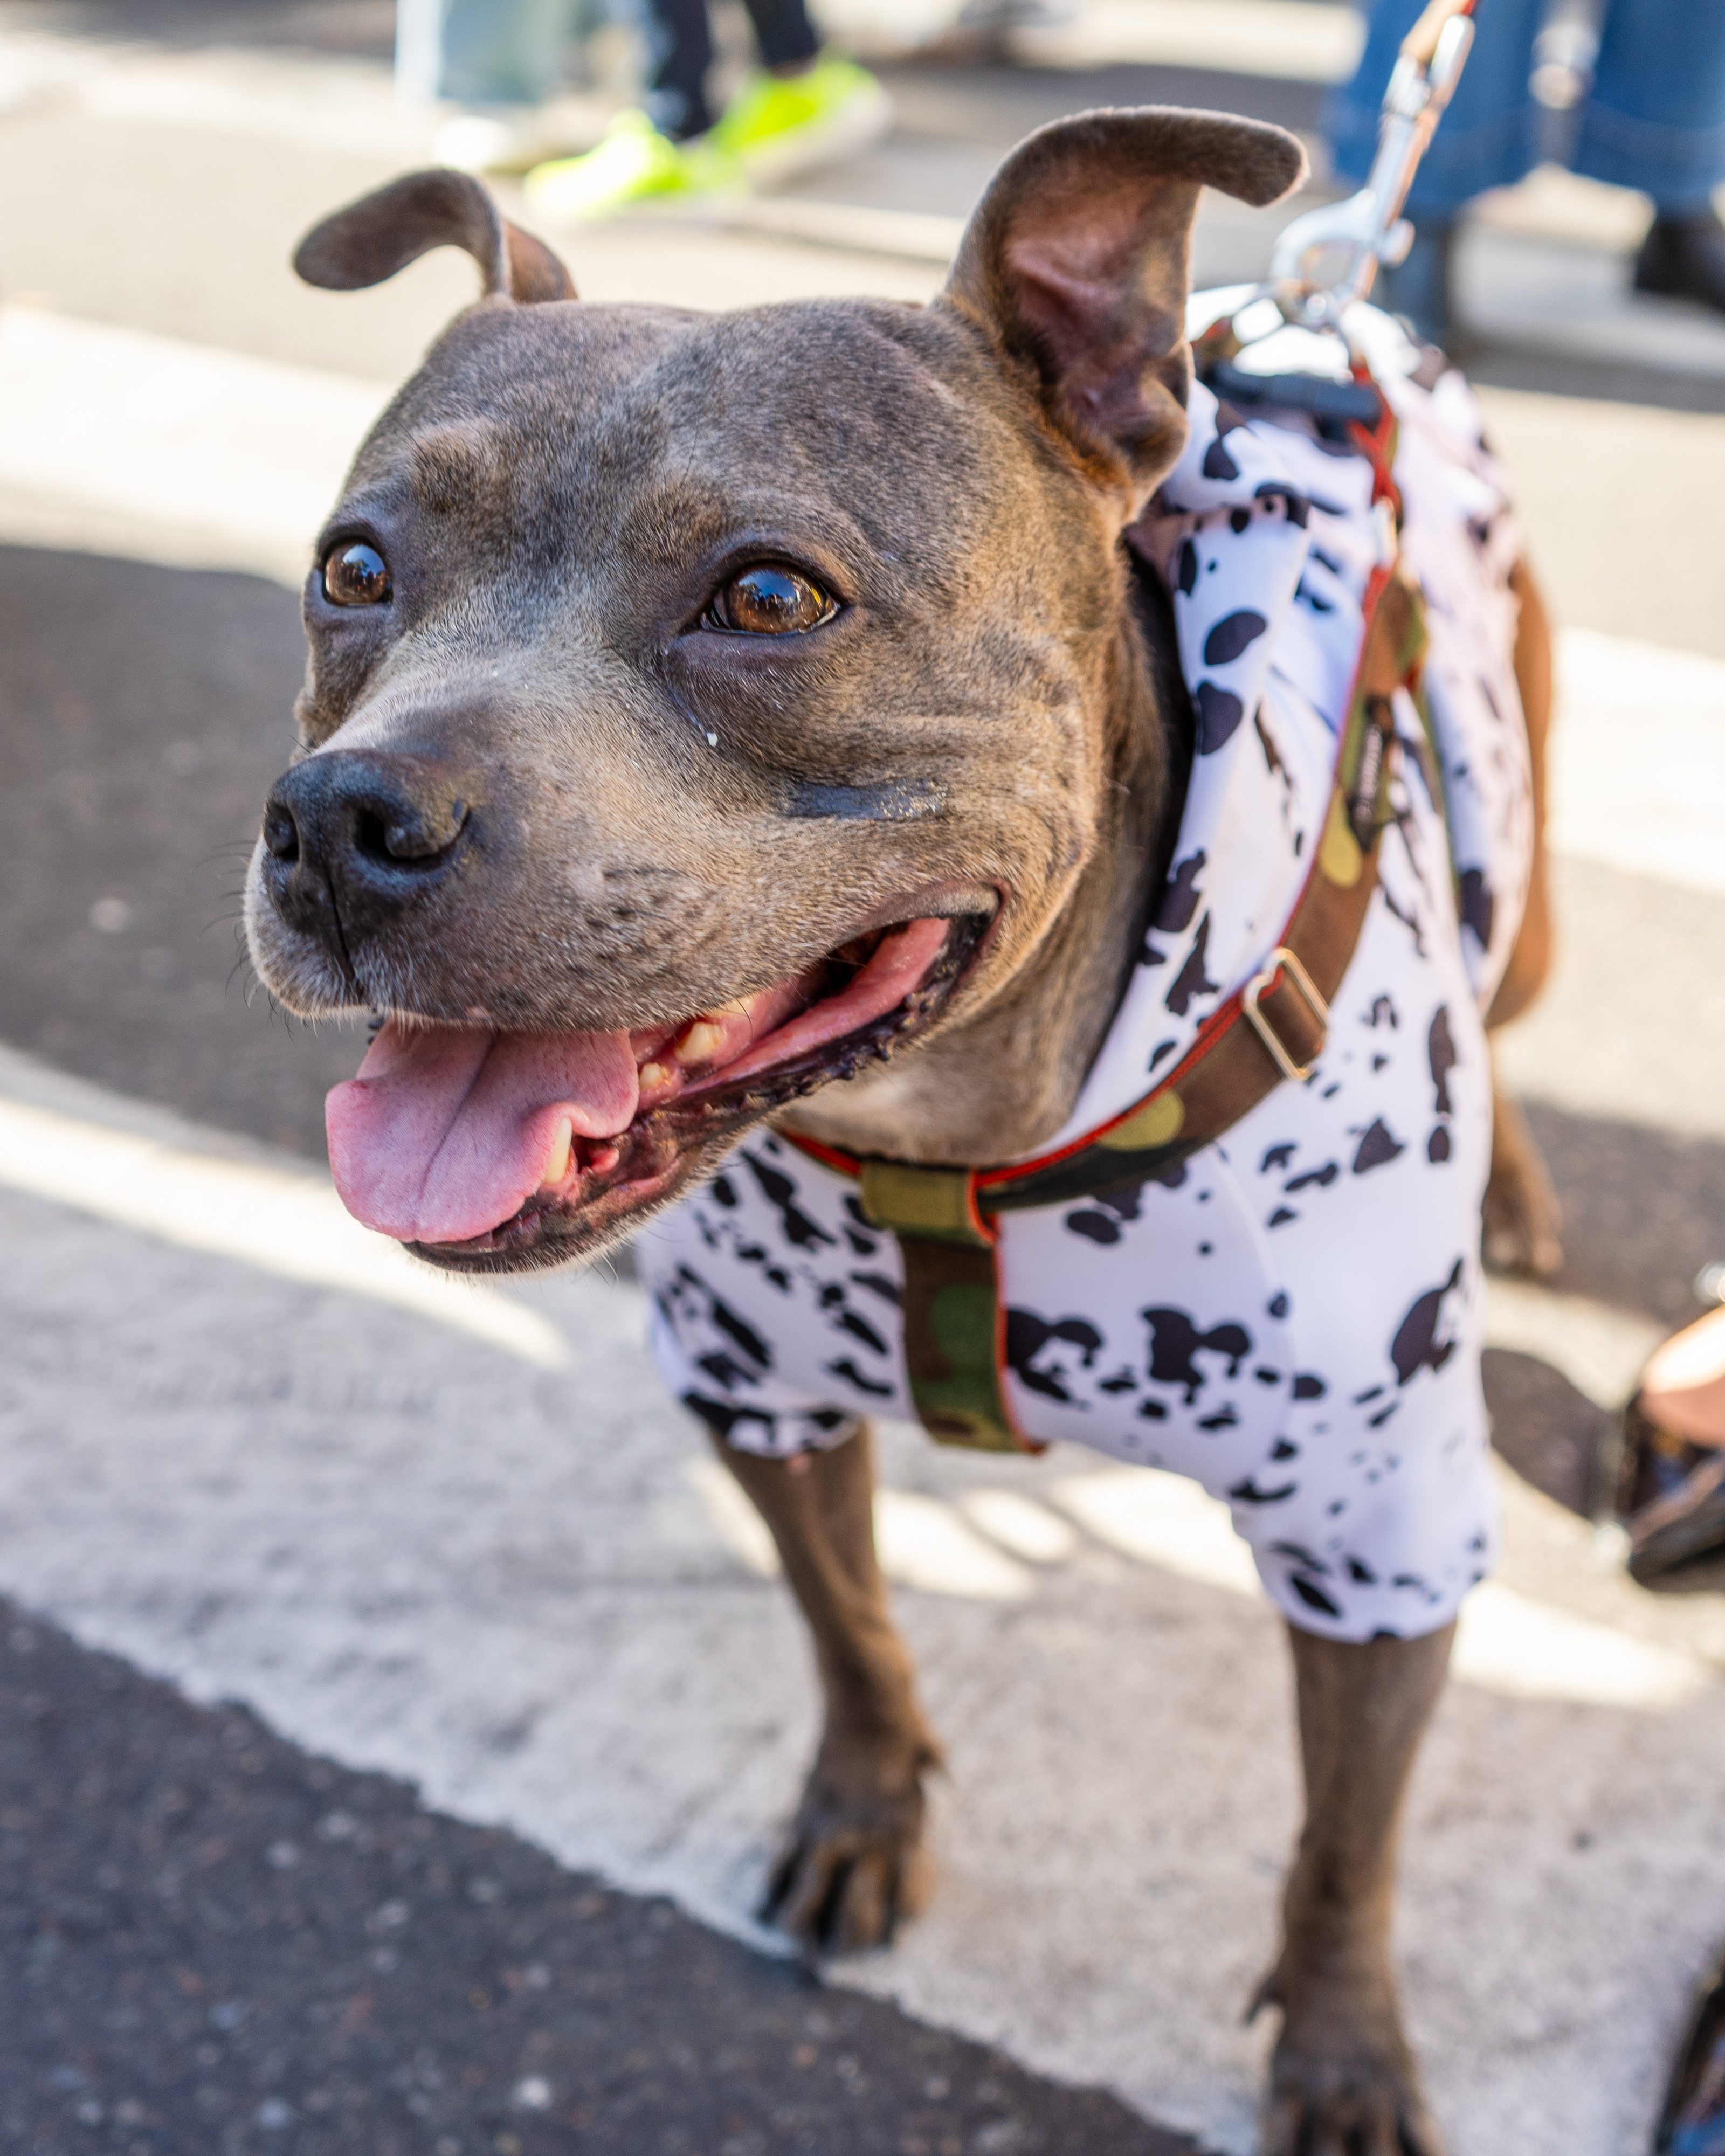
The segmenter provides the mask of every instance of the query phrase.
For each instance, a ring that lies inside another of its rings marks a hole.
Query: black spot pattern
[[[1407,1385],[1423,1368],[1439,1373],[1455,1351],[1455,1339],[1440,1337],[1444,1300],[1455,1292],[1463,1276],[1463,1260],[1458,1257],[1445,1282],[1423,1293],[1417,1298],[1399,1326],[1389,1350],[1399,1385]]]
[[[1395,1138],[1382,1118],[1375,1118],[1362,1136],[1352,1164],[1352,1173],[1362,1174],[1384,1165],[1398,1158],[1405,1149],[1404,1142]]]
[[[1226,616],[1211,628],[1204,644],[1204,662],[1209,666],[1226,665],[1240,657],[1250,644],[1266,633],[1269,625],[1263,615],[1252,609],[1240,609]]]
[[[1070,1317],[1050,1322],[1026,1310],[1009,1307],[1005,1316],[1005,1355],[1008,1364],[1029,1389],[1064,1404],[1072,1398],[1062,1382],[1067,1373],[1058,1358],[1040,1367],[1038,1359],[1052,1342],[1062,1342],[1078,1350],[1083,1368],[1090,1369],[1104,1343],[1101,1334],[1086,1320]]]
[[[1163,891],[1155,917],[1155,927],[1167,933],[1183,933],[1190,925],[1200,901],[1197,879],[1206,865],[1207,855],[1202,848],[1177,862]]]
[[[1434,1106],[1437,1113],[1448,1116],[1454,1111],[1448,1085],[1449,1077],[1456,1067],[1458,1059],[1450,1031],[1447,1006],[1440,1006],[1431,1022],[1428,1036],[1428,1062],[1435,1092]]]
[[[1240,696],[1206,679],[1198,684],[1194,698],[1198,720],[1197,752],[1201,756],[1210,756],[1225,746],[1237,729],[1244,715],[1245,706]]]
[[[1191,950],[1169,990],[1165,1006],[1178,1017],[1186,1016],[1194,998],[1215,994],[1220,984],[1209,978],[1205,969],[1209,921],[1208,914],[1200,924]]]
[[[1242,1360],[1251,1353],[1251,1337],[1244,1327],[1231,1320],[1200,1332],[1189,1312],[1171,1308],[1148,1308],[1139,1313],[1151,1329],[1151,1349],[1148,1374],[1152,1382],[1184,1386],[1186,1404],[1191,1405],[1207,1381],[1195,1358],[1201,1353],[1227,1358],[1229,1378],[1237,1375]]]

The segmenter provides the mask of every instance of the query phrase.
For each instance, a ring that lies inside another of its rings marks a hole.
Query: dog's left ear
[[[574,299],[575,287],[562,262],[546,244],[505,219],[488,190],[476,179],[452,169],[432,168],[408,175],[338,210],[302,238],[292,261],[303,280],[320,287],[346,291],[376,285],[438,245],[454,244],[472,254],[482,270],[485,297],[506,295],[521,303]]]
[[[1272,126],[1183,108],[1097,110],[1051,124],[1028,137],[1005,159],[970,220],[948,281],[937,301],[978,325],[1102,484],[1127,495],[1135,510],[1174,464],[1183,444],[1190,362],[1184,327],[1191,228],[1202,186],[1214,186],[1255,207],[1275,202],[1305,176],[1305,152],[1296,136]]]

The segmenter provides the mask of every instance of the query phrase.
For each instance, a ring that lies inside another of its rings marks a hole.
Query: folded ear
[[[437,246],[454,244],[472,254],[483,272],[485,297],[506,295],[521,303],[574,299],[575,287],[561,259],[545,244],[505,219],[488,190],[476,179],[452,169],[434,168],[407,175],[331,214],[303,237],[292,259],[296,272],[306,283],[345,291],[375,285]]]
[[[1047,126],[1016,146],[998,171],[970,221],[940,300],[979,326],[1102,482],[1142,501],[1177,459],[1184,439],[1189,360],[1184,331],[1191,228],[1202,186],[1211,185],[1257,207],[1276,201],[1305,176],[1306,157],[1297,137],[1274,126],[1178,107],[1091,111]]]

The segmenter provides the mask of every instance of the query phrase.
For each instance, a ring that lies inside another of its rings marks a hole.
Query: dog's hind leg
[[[1528,733],[1532,783],[1533,856],[1527,900],[1520,930],[1486,1019],[1487,1028],[1497,1028],[1518,1016],[1534,1001],[1549,972],[1553,942],[1545,838],[1547,750],[1553,697],[1553,647],[1549,621],[1538,587],[1524,563],[1518,563],[1511,580],[1521,608],[1513,660]],[[1494,1269],[1548,1277],[1562,1266],[1560,1207],[1546,1164],[1517,1101],[1494,1081],[1495,1123],[1490,1178],[1484,1203],[1485,1255]]]
[[[774,1538],[787,1578],[811,1630],[826,1713],[824,1733],[795,1817],[773,1873],[762,1913],[810,1945],[842,1951],[886,1942],[899,1917],[920,1907],[925,1891],[922,1776],[940,1760],[939,1748],[917,1703],[912,1662],[889,1611],[874,1543],[872,1440],[867,1424],[838,1446],[806,1453],[789,1462],[750,1455],[715,1440],[721,1457],[759,1511]]]
[[[1285,2020],[1272,2058],[1264,2138],[1265,2156],[1306,2156],[1311,2151],[1358,2152],[1358,2156],[1441,2156],[1441,2143],[1425,2106],[1416,2066],[1403,2031],[1389,1949],[1396,1839],[1404,1794],[1419,1743],[1444,1681],[1455,1626],[1409,1641],[1382,1635],[1360,1645],[1322,1640],[1291,1626],[1307,1813],[1284,1899],[1284,1945],[1257,2002],[1280,2005]]]

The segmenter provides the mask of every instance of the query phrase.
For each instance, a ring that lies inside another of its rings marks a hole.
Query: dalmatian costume
[[[1497,1529],[1479,1362],[1484,1316],[1478,1223],[1491,1136],[1491,1085],[1481,1014],[1504,968],[1524,905],[1533,839],[1528,745],[1513,672],[1515,530],[1471,391],[1453,371],[1435,379],[1389,318],[1361,307],[1348,321],[1399,423],[1394,475],[1406,506],[1402,556],[1423,589],[1430,643],[1418,708],[1404,690],[1394,701],[1401,758],[1374,895],[1308,1082],[1281,1084],[1214,1142],[1139,1188],[999,1215],[998,1271],[1006,1319],[1003,1389],[1023,1433],[1189,1476],[1228,1502],[1273,1600],[1302,1629],[1343,1640],[1423,1634],[1445,1624],[1491,1561]],[[1298,899],[1322,832],[1361,639],[1367,585],[1387,538],[1368,459],[1291,412],[1249,422],[1194,385],[1189,447],[1133,536],[1167,573],[1199,735],[1173,868],[1116,1019],[1052,1153],[1127,1110],[1185,1052],[1209,1012],[1263,965]],[[859,1413],[914,1415],[901,1353],[899,1246],[863,1213],[855,1183],[768,1130],[747,1137],[711,1182],[648,1228],[639,1245],[660,1373],[676,1394],[738,1448],[778,1457],[841,1440]]]

